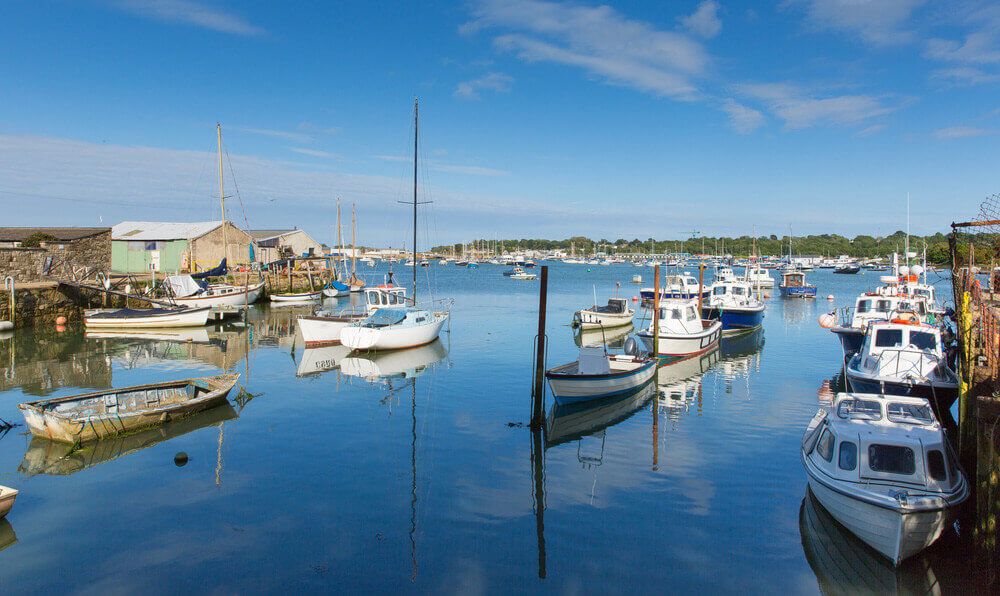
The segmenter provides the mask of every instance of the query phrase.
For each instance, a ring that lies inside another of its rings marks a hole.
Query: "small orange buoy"
[[[835,298],[834,295],[830,294],[832,295],[828,295],[827,298],[828,301],[832,301],[836,299]]]
[[[56,325],[56,327],[55,328],[58,333],[62,333],[66,331],[66,327],[63,325]]]
[[[55,321],[56,325],[57,325],[61,326],[66,324],[67,320],[65,316],[61,315],[57,317]]]
[[[631,299],[633,303],[638,302],[638,298],[637,296],[633,296]]]

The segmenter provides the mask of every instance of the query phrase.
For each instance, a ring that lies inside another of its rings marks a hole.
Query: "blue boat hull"
[[[835,327],[830,330],[836,334],[841,343],[844,353],[845,358],[850,358],[860,350],[864,339],[864,334],[861,330],[849,327]]]
[[[746,330],[754,329],[763,325],[764,313],[764,307],[754,308],[723,308],[703,306],[702,313],[702,318],[712,320],[721,320],[723,331]]]
[[[851,392],[880,394],[915,397],[927,399],[932,406],[939,419],[947,412],[958,398],[958,388],[951,388],[933,387],[929,384],[893,382],[886,381],[882,382],[858,375],[851,367],[847,367],[846,373],[848,382],[847,389]]]
[[[817,290],[815,287],[803,286],[795,286],[789,287],[781,286],[780,288],[781,296],[789,298],[815,298],[817,294]]]

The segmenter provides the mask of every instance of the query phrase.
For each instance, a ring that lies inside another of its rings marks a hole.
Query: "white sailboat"
[[[416,306],[416,295],[417,267],[412,267],[413,278],[411,300],[413,305],[405,308],[379,308],[363,320],[346,326],[341,332],[341,344],[356,350],[375,350],[408,348],[427,344],[438,338],[441,329],[450,317],[450,312],[445,310],[437,311]],[[417,214],[418,198],[417,193],[419,113],[418,101],[414,102],[414,155],[413,234],[412,259],[417,263]]]

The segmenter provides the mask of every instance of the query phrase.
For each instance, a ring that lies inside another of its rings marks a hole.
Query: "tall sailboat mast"
[[[418,111],[419,107],[418,102],[418,97],[414,99],[414,137],[413,190],[413,241],[412,252],[413,258],[412,299],[414,304],[416,304],[417,271],[417,193],[418,167],[418,128],[419,124]]]
[[[218,157],[219,181],[221,212],[223,239],[223,247],[224,257],[227,261],[228,268],[228,244],[226,220],[225,207],[224,182],[224,176],[222,152],[222,142],[221,123],[217,122],[217,135]]]

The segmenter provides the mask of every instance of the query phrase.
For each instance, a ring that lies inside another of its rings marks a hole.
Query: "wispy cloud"
[[[514,79],[508,75],[497,72],[492,72],[472,80],[459,83],[456,88],[454,93],[457,97],[465,99],[479,99],[481,91],[488,90],[499,92],[508,92]]]
[[[879,98],[868,95],[832,95],[824,96],[810,93],[794,84],[788,83],[755,83],[736,86],[738,91],[742,95],[760,102],[777,117],[784,121],[787,129],[802,129],[817,126],[842,125],[855,125],[870,119],[890,113],[897,108],[883,104]]]
[[[950,140],[976,137],[989,136],[997,133],[996,131],[980,128],[965,126],[954,126],[935,130],[932,134],[935,138],[942,140]]]
[[[926,0],[788,0],[785,6],[804,5],[810,23],[816,28],[842,31],[859,37],[866,42],[873,45],[882,46],[906,43],[914,40],[916,36],[909,22],[912,15]]]
[[[722,23],[718,16],[719,4],[713,0],[706,0],[701,3],[693,14],[680,19],[681,23],[691,32],[701,37],[708,39],[716,37],[722,29]]]
[[[454,164],[446,163],[434,160],[424,160],[423,162],[427,168],[433,171],[449,173],[454,173],[478,176],[507,176],[509,172],[502,170],[483,166]],[[412,156],[398,155],[375,155],[374,158],[382,161],[395,162],[408,162],[412,161]]]
[[[282,139],[297,142],[312,142],[314,139],[312,135],[302,132],[270,129],[250,127],[236,126],[237,127],[230,127],[234,130],[255,135]]]
[[[958,67],[938,69],[931,72],[931,78],[941,82],[956,85],[972,85],[993,83],[1000,82],[1000,74],[991,73],[979,68],[970,66],[956,66]]]
[[[978,31],[967,34],[962,42],[945,39],[935,38],[928,41],[925,55],[930,58],[941,61],[974,64],[993,64],[1000,63],[1000,48],[997,43],[996,33],[989,31]]]
[[[142,17],[169,23],[180,23],[220,32],[238,35],[253,36],[265,34],[265,30],[252,24],[245,18],[237,14],[218,8],[211,7],[193,0],[117,0],[113,5],[125,11]]]
[[[885,130],[887,126],[883,124],[874,124],[863,129],[854,134],[856,135],[854,136],[863,138],[875,135]]]
[[[338,154],[326,151],[299,147],[290,147],[289,150],[296,153],[313,157],[328,159],[339,159],[340,157]]]
[[[473,21],[463,26],[461,31],[469,33],[485,29],[507,31],[494,39],[495,48],[514,54],[527,62],[547,62],[577,67],[608,83],[630,87],[658,95],[681,100],[693,100],[701,95],[694,80],[704,74],[710,62],[707,52],[699,42],[682,33],[660,30],[645,22],[627,18],[608,6],[593,7],[571,4],[561,4],[539,0],[483,0],[473,7]]]
[[[756,130],[765,124],[766,118],[760,111],[750,108],[735,101],[730,99],[725,101],[721,106],[723,111],[728,115],[732,128],[740,134],[748,134]]]

